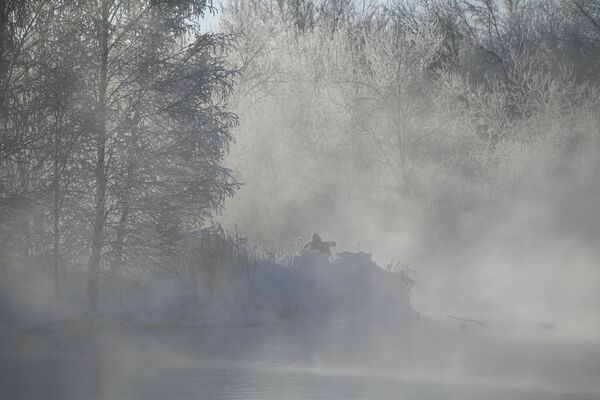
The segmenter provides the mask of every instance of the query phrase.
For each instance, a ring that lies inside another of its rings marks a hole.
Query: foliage
[[[243,69],[233,101],[242,121],[228,163],[246,185],[228,205],[228,217],[253,239],[282,244],[313,230],[362,235],[360,240],[376,240],[377,233],[366,227],[377,226],[376,218],[404,233],[430,224],[433,230],[443,230],[464,211],[497,202],[526,186],[530,191],[554,178],[555,167],[599,151],[597,112],[600,99],[597,74],[598,1],[509,1],[480,0],[390,1],[303,1],[303,22],[299,25],[294,1],[226,2],[224,7],[222,28],[239,36],[229,61]],[[321,11],[342,3],[347,5],[335,16]]]
[[[231,140],[230,129],[237,124],[237,117],[228,108],[227,102],[237,71],[226,65],[223,59],[232,39],[228,35],[205,33],[200,28],[200,16],[215,9],[206,1],[147,1],[143,0],[41,1],[9,2],[2,10],[0,90],[2,112],[0,116],[0,258],[12,267],[34,264],[40,259],[53,260],[46,269],[53,274],[58,287],[61,266],[74,263],[88,265],[88,293],[93,307],[98,305],[98,286],[105,275],[128,275],[126,270],[156,265],[176,251],[178,242],[200,230],[222,206],[225,199],[234,193],[238,185],[222,162]]]

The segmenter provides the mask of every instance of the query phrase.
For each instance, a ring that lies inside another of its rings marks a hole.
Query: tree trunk
[[[53,277],[54,291],[55,295],[59,295],[59,263],[60,251],[59,247],[60,243],[60,234],[59,230],[60,216],[60,180],[59,157],[59,149],[60,147],[58,126],[55,131],[54,146],[53,186],[54,196],[53,203]],[[61,122],[56,122],[59,127]]]
[[[117,230],[115,245],[115,255],[111,267],[111,280],[117,285],[119,294],[119,305],[122,305],[122,296],[123,292],[122,287],[122,278],[121,274],[123,265],[123,251],[124,241],[130,208],[129,196],[126,192],[123,199],[123,207]],[[127,187],[125,190],[128,191]]]
[[[87,286],[87,294],[93,310],[97,310],[98,306],[100,275],[101,255],[104,242],[104,236],[106,217],[106,212],[105,208],[106,200],[107,178],[105,167],[106,135],[106,123],[107,117],[106,102],[108,78],[109,29],[109,2],[105,0],[102,4],[102,26],[99,40],[101,49],[100,62],[100,72],[98,94],[96,137],[96,144],[97,162],[95,170],[96,190],[94,220]]]
[[[137,105],[131,128],[131,135],[127,143],[127,161],[126,178],[121,200],[122,204],[121,215],[119,221],[114,248],[115,255],[111,264],[111,277],[114,282],[118,282],[119,292],[119,303],[122,304],[122,289],[121,274],[123,266],[124,241],[126,236],[128,220],[131,207],[131,191],[132,179],[135,167],[135,148],[140,127],[141,117],[142,98],[140,89],[137,98]]]

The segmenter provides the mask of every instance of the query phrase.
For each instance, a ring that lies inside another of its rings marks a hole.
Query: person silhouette
[[[335,241],[323,241],[320,236],[316,232],[312,236],[312,240],[305,244],[304,248],[316,251],[318,251],[323,255],[325,255],[329,257],[332,256],[331,247],[337,246]]]

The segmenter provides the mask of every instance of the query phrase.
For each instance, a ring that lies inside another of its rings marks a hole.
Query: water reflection
[[[596,381],[600,368],[600,349],[593,343],[579,343],[540,337],[527,339],[483,330],[465,332],[423,321],[411,327],[348,324],[344,323],[309,323],[297,321],[268,325],[191,329],[85,332],[49,332],[5,340],[0,360],[0,398],[13,399],[326,399],[520,399],[600,399],[600,387]]]

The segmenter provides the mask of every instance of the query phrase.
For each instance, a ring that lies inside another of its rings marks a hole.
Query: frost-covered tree
[[[58,277],[59,264],[87,265],[87,290],[92,306],[97,307],[100,284],[110,262],[114,275],[123,274],[135,267],[152,265],[171,253],[176,243],[199,229],[237,188],[229,170],[220,165],[230,140],[230,129],[238,120],[226,107],[236,71],[223,62],[230,40],[227,35],[202,32],[201,16],[212,9],[208,1],[113,0],[65,1],[13,2],[6,2],[3,33],[2,61],[3,103],[10,111],[3,114],[2,149],[2,234],[8,238],[2,249],[3,262],[16,266],[19,259],[25,264],[35,264],[33,256],[43,260],[52,259],[52,266],[41,260],[41,267],[51,267]],[[28,229],[12,229],[20,222]]]
[[[399,213],[415,204],[429,218],[446,218],[474,205],[492,203],[520,187],[525,175],[544,170],[548,160],[559,161],[565,148],[592,149],[598,81],[594,76],[595,1],[563,2],[473,0],[395,1],[349,1],[333,30],[326,10],[334,10],[333,3],[315,1],[301,3],[315,12],[308,29],[299,29],[295,17],[287,11],[289,2],[224,2],[223,29],[239,36],[230,61],[244,67],[234,99],[243,124],[229,162],[246,184],[230,208],[231,221],[266,240],[290,239],[344,221],[355,203],[367,205],[375,217],[382,209]],[[246,204],[270,204],[265,215],[243,213]],[[286,217],[279,219],[270,218],[271,210]]]

